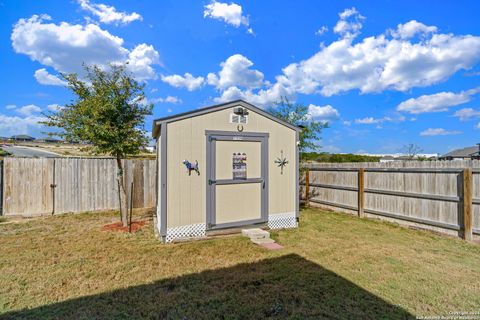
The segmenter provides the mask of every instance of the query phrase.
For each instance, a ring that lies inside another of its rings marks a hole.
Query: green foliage
[[[141,147],[145,146],[148,142],[143,125],[146,116],[151,114],[153,105],[146,105],[141,102],[145,97],[143,90],[145,85],[140,84],[127,73],[124,66],[112,65],[107,71],[95,66],[84,66],[85,72],[84,79],[80,79],[77,74],[61,74],[67,83],[67,87],[75,96],[74,101],[55,112],[46,115],[47,119],[43,124],[50,127],[56,127],[62,130],[51,135],[56,135],[68,141],[84,142],[90,144],[86,147],[94,153],[111,155],[121,159],[126,155],[139,153]]]
[[[10,153],[1,148],[0,149],[0,157],[5,157],[10,155]]]
[[[308,112],[308,107],[304,105],[290,102],[287,97],[282,97],[280,102],[277,102],[275,107],[271,107],[267,111],[273,115],[289,123],[302,128],[299,137],[299,151],[304,152],[308,150],[314,151],[320,149],[318,142],[321,138],[319,136],[323,128],[328,128],[328,123],[326,122],[316,121],[311,118]]]
[[[358,162],[379,162],[380,157],[368,156],[364,155],[346,154],[335,154],[325,153],[308,152],[300,154],[303,161],[308,161],[324,162],[331,163],[337,163]]]

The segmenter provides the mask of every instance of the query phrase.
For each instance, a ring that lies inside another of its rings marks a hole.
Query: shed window
[[[245,124],[249,123],[248,122],[248,115],[238,115],[233,113],[231,114],[230,115],[230,123]]]

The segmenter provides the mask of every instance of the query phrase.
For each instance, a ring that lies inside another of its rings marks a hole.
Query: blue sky
[[[41,137],[43,129],[36,123],[42,119],[42,112],[53,110],[70,101],[71,97],[58,77],[59,72],[80,72],[82,62],[106,65],[111,62],[129,62],[130,71],[141,81],[145,81],[148,100],[155,104],[154,115],[147,120],[145,129],[150,130],[152,119],[225,101],[241,98],[263,108],[270,106],[283,95],[308,106],[313,119],[329,122],[330,126],[322,135],[323,151],[332,152],[397,153],[405,144],[416,143],[427,153],[443,153],[455,148],[480,143],[480,26],[478,1],[234,1],[132,1],[94,0],[46,1],[0,1],[0,46],[2,71],[0,78],[0,136],[25,133]]]

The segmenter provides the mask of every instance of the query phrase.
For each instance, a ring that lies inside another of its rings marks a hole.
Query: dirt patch
[[[118,231],[129,232],[129,226],[125,227],[124,228],[121,221],[113,223],[107,224],[102,227],[102,230],[107,231]],[[131,230],[132,232],[136,232],[142,228],[145,224],[147,222],[143,221],[132,221]]]

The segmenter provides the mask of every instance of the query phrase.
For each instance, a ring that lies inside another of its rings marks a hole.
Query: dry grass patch
[[[102,226],[118,219],[115,213],[67,215],[18,223],[0,225],[0,317],[33,318],[139,318],[263,318],[268,317],[291,318],[407,318],[417,315],[446,314],[451,311],[478,311],[480,300],[480,246],[426,232],[411,230],[390,224],[311,209],[303,211],[299,229],[273,232],[273,237],[286,248],[271,252],[254,245],[240,236],[172,245],[162,245],[154,237],[151,222],[135,234],[102,230]]]

